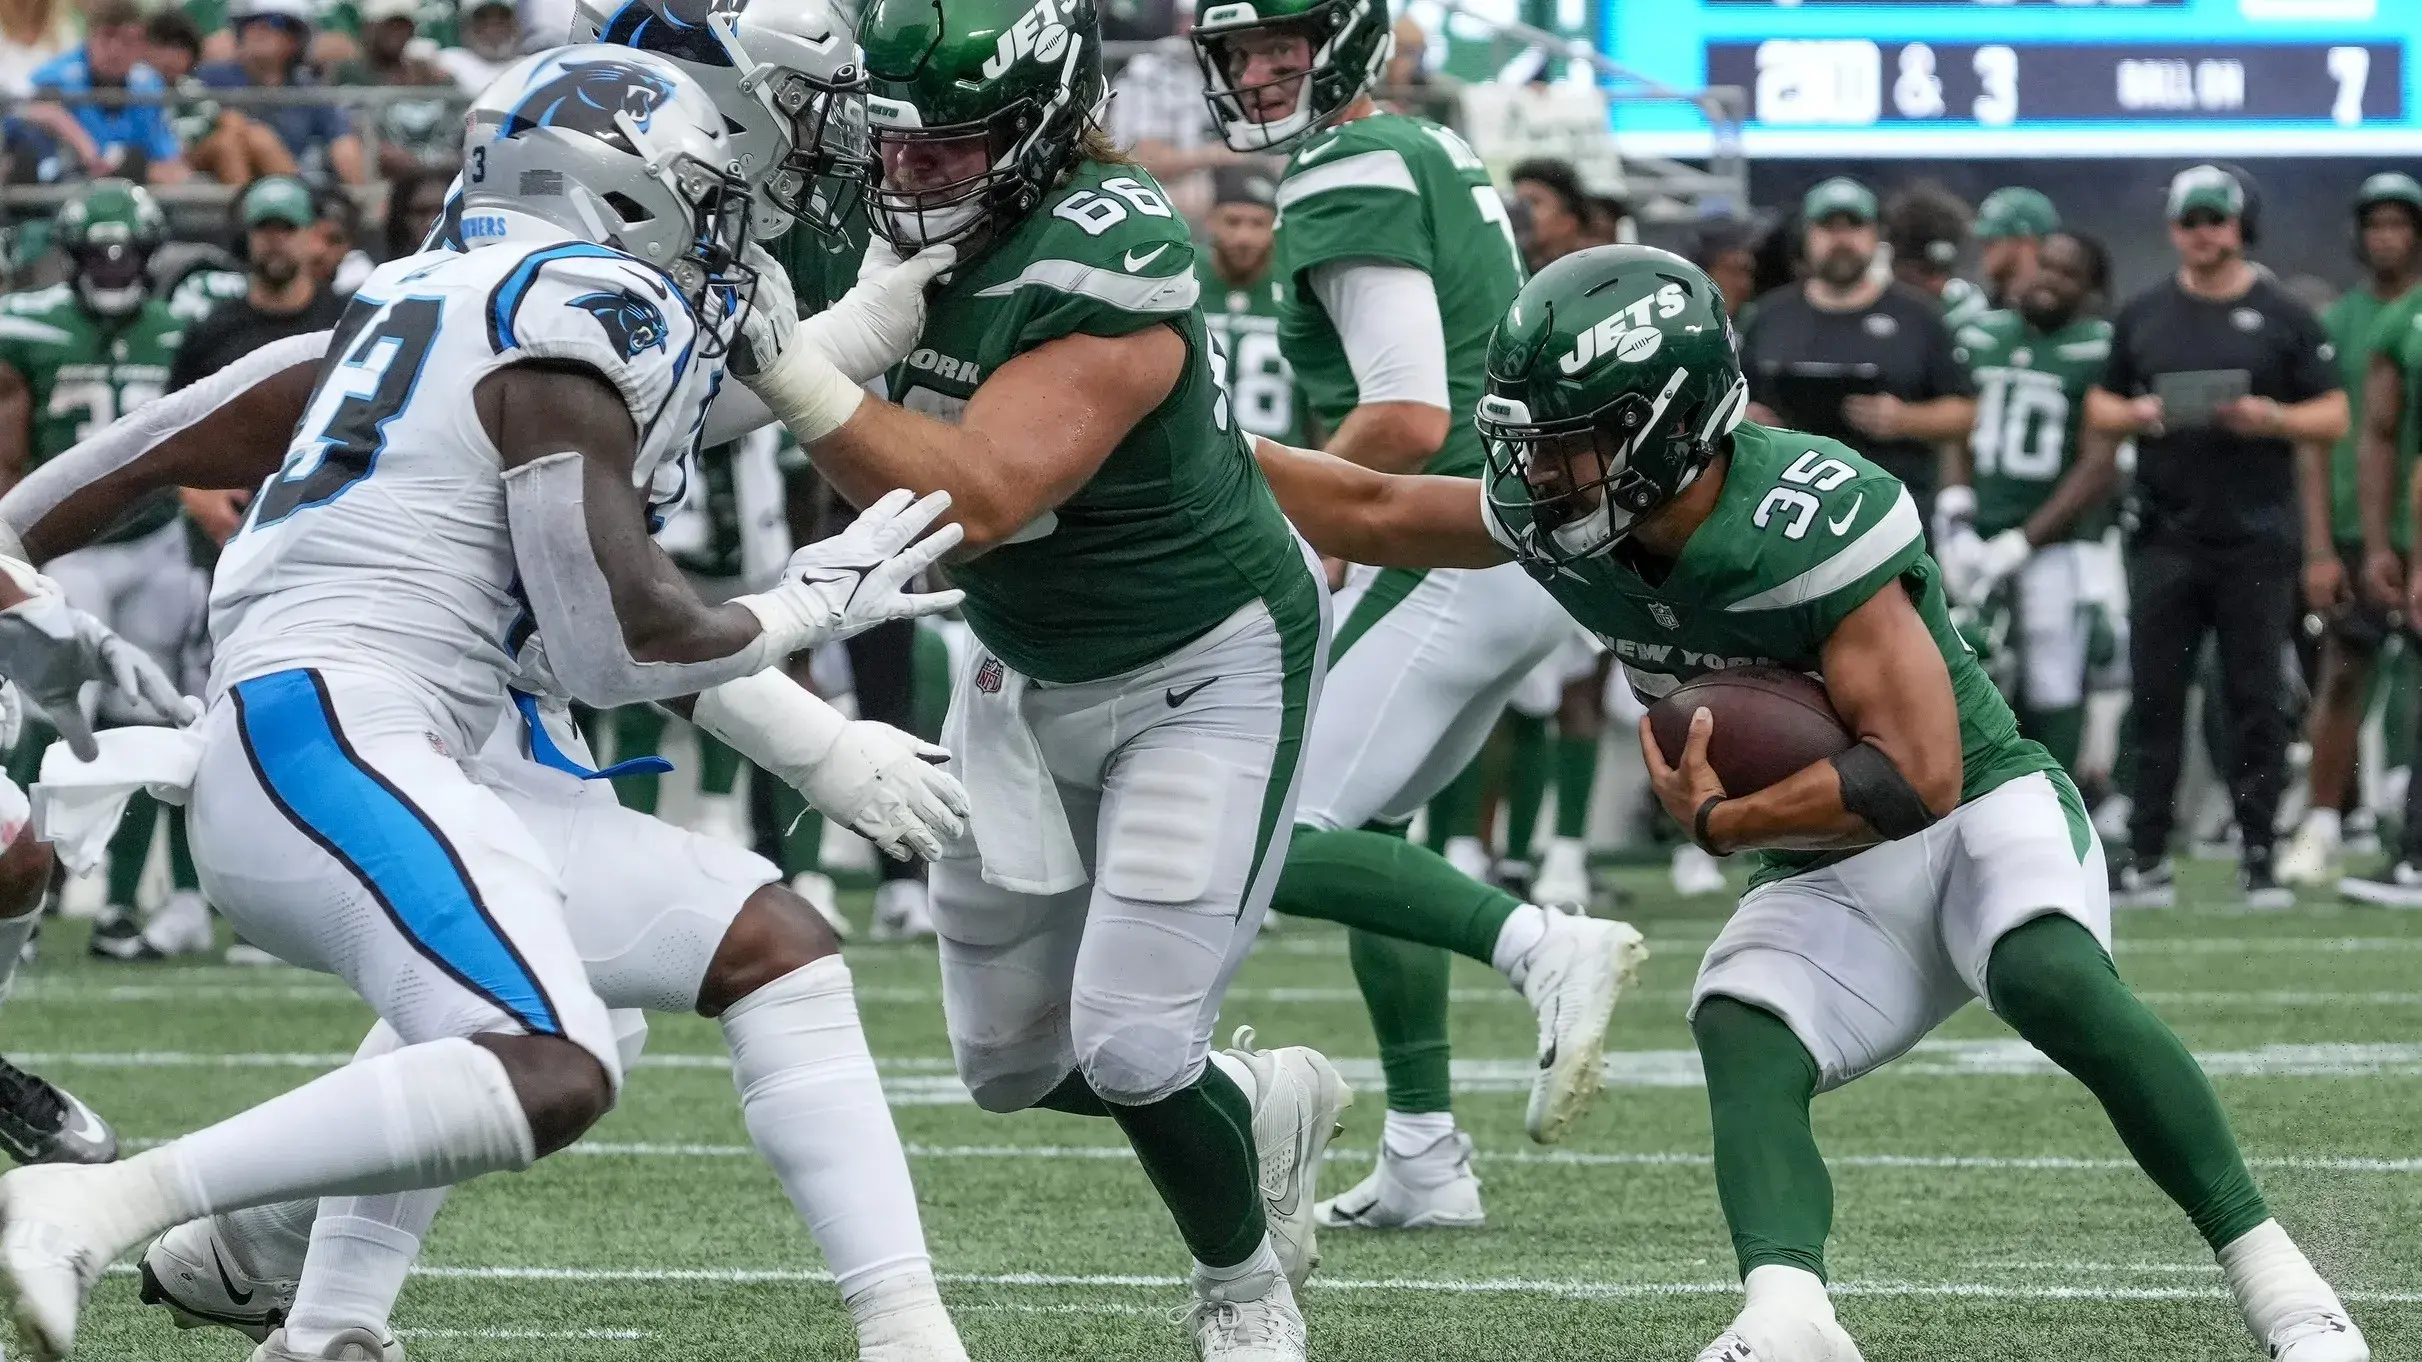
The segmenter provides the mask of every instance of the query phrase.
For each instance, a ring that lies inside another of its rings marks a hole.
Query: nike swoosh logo
[[[1327,154],[1343,144],[1339,141],[1333,140],[1319,146],[1306,149],[1297,156],[1297,165],[1307,164]]]
[[[237,1305],[247,1305],[252,1301],[254,1293],[247,1291],[239,1292],[224,1265],[215,1242],[212,1245],[213,1260],[224,1291],[231,1302]]]
[[[1187,688],[1171,688],[1166,691],[1166,699],[1170,708],[1177,708],[1220,678],[1215,677]]]
[[[1168,243],[1163,243],[1149,251],[1140,254],[1130,251],[1123,256],[1123,267],[1131,273],[1139,270],[1156,259],[1168,249]]]
[[[1844,534],[1853,521],[1863,502],[1863,490],[1854,500],[1852,506],[1840,518],[1827,521],[1829,530],[1837,537]]]

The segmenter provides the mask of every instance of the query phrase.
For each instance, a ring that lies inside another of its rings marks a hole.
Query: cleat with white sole
[[[2292,1316],[2273,1327],[2264,1342],[2271,1362],[2371,1362],[2372,1353],[2364,1336],[2343,1310],[2323,1308]]]
[[[1290,1286],[1302,1284],[1317,1264],[1314,1207],[1319,1168],[1329,1142],[1354,1096],[1328,1059],[1306,1047],[1255,1050],[1253,1027],[1237,1029],[1229,1055],[1245,1065],[1254,1076],[1253,1134],[1260,1165],[1259,1180],[1269,1234]]]
[[[833,932],[836,940],[847,941],[854,930],[839,908],[835,882],[828,876],[816,871],[802,871],[790,879],[789,888],[812,907]]]
[[[1376,1170],[1350,1190],[1315,1206],[1314,1219],[1321,1229],[1399,1230],[1477,1228],[1485,1223],[1479,1180],[1471,1169],[1472,1140],[1459,1129],[1415,1156],[1399,1157],[1383,1141]]]
[[[1627,923],[1549,912],[1545,936],[1530,953],[1522,988],[1539,1022],[1538,1059],[1525,1124],[1534,1142],[1553,1145],[1564,1138],[1603,1088],[1603,1039],[1617,1001],[1634,980],[1649,951],[1641,934]]]
[[[1566,905],[1587,906],[1593,898],[1593,888],[1588,875],[1586,848],[1580,840],[1558,837],[1550,841],[1538,873],[1531,886],[1530,901],[1544,905]]]
[[[174,1227],[155,1239],[141,1259],[139,1298],[143,1304],[164,1307],[180,1330],[223,1326],[260,1343],[283,1324],[299,1284],[294,1280],[256,1279],[219,1241],[210,1218],[205,1218]]]
[[[2339,840],[2333,831],[2307,820],[2279,853],[2274,870],[2276,880],[2284,886],[2319,888],[2334,885],[2342,874]]]
[[[80,1099],[51,1083],[0,1058],[0,1151],[19,1164],[104,1164],[114,1161],[119,1151],[117,1136],[108,1123]]]
[[[250,1362],[405,1362],[405,1352],[400,1342],[392,1337],[382,1338],[366,1329],[350,1328],[338,1332],[319,1350],[306,1352],[295,1349],[289,1344],[285,1330],[280,1328],[259,1344],[251,1355]]]
[[[80,1314],[88,1294],[123,1245],[97,1241],[82,1213],[91,1200],[89,1179],[102,1176],[100,1169],[54,1164],[21,1168],[0,1179],[0,1302],[5,1302],[14,1323],[15,1349],[7,1354],[12,1362],[61,1362],[73,1353]]]
[[[1822,1281],[1812,1272],[1776,1265],[1753,1267],[1744,1285],[1746,1302],[1730,1326],[1697,1355],[1696,1362],[1863,1362],[1859,1348],[1839,1324]]]
[[[921,879],[898,879],[881,882],[876,889],[870,939],[877,942],[895,942],[932,939],[936,934],[929,907],[927,887]]]
[[[1280,1274],[1262,1273],[1229,1283],[1207,1283],[1197,1278],[1198,1301],[1180,1312],[1191,1333],[1198,1362],[1306,1362],[1306,1328],[1289,1284]]]

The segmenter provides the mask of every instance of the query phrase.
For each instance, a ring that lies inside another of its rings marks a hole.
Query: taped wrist
[[[812,339],[812,333],[802,333],[769,368],[748,381],[749,386],[804,446],[820,441],[845,424],[866,396],[862,387],[839,368]]]
[[[698,696],[692,714],[694,724],[795,789],[804,787],[812,770],[826,760],[848,720],[778,669],[770,669],[714,687]]]
[[[1887,754],[1869,742],[1861,742],[1830,759],[1838,775],[1843,807],[1890,841],[1920,833],[1937,821],[1937,817]]]

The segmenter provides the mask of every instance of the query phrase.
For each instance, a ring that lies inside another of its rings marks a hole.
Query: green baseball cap
[[[296,228],[312,225],[318,217],[311,188],[300,179],[286,175],[269,175],[257,181],[245,191],[241,203],[241,214],[244,225],[249,228],[275,221]]]
[[[2191,167],[2178,173],[2171,181],[2167,195],[2166,218],[2175,223],[2191,211],[2200,210],[2214,211],[2224,218],[2242,218],[2246,205],[2246,193],[2243,185],[2233,174],[2219,167],[2207,164]]]
[[[2355,212],[2360,215],[2376,204],[2396,202],[2405,205],[2422,215],[2422,184],[2407,174],[2392,171],[2373,174],[2362,183],[2354,200]]]
[[[1808,191],[1803,201],[1802,222],[1814,224],[1836,216],[1847,216],[1863,223],[1875,223],[1879,216],[1879,203],[1873,191],[1852,177],[1838,176],[1821,182]]]
[[[2007,186],[1994,191],[1981,202],[1972,235],[1981,240],[2046,236],[2058,231],[2061,225],[2058,211],[2050,199],[2038,190],[2021,186]]]

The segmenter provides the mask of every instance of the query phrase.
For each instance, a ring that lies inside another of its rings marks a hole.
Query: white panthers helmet
[[[871,177],[864,102],[866,72],[851,18],[832,0],[580,0],[572,26],[572,39],[619,45],[668,59],[703,86],[729,120],[728,130],[742,169],[757,194],[755,236],[776,236],[798,219],[829,235],[838,234]]]
[[[751,200],[718,109],[702,88],[666,60],[625,48],[583,44],[527,58],[502,73],[474,103],[466,120],[461,231],[466,249],[532,235],[535,225],[616,249],[662,269],[702,308],[710,285],[746,291],[739,255],[748,240]]]

